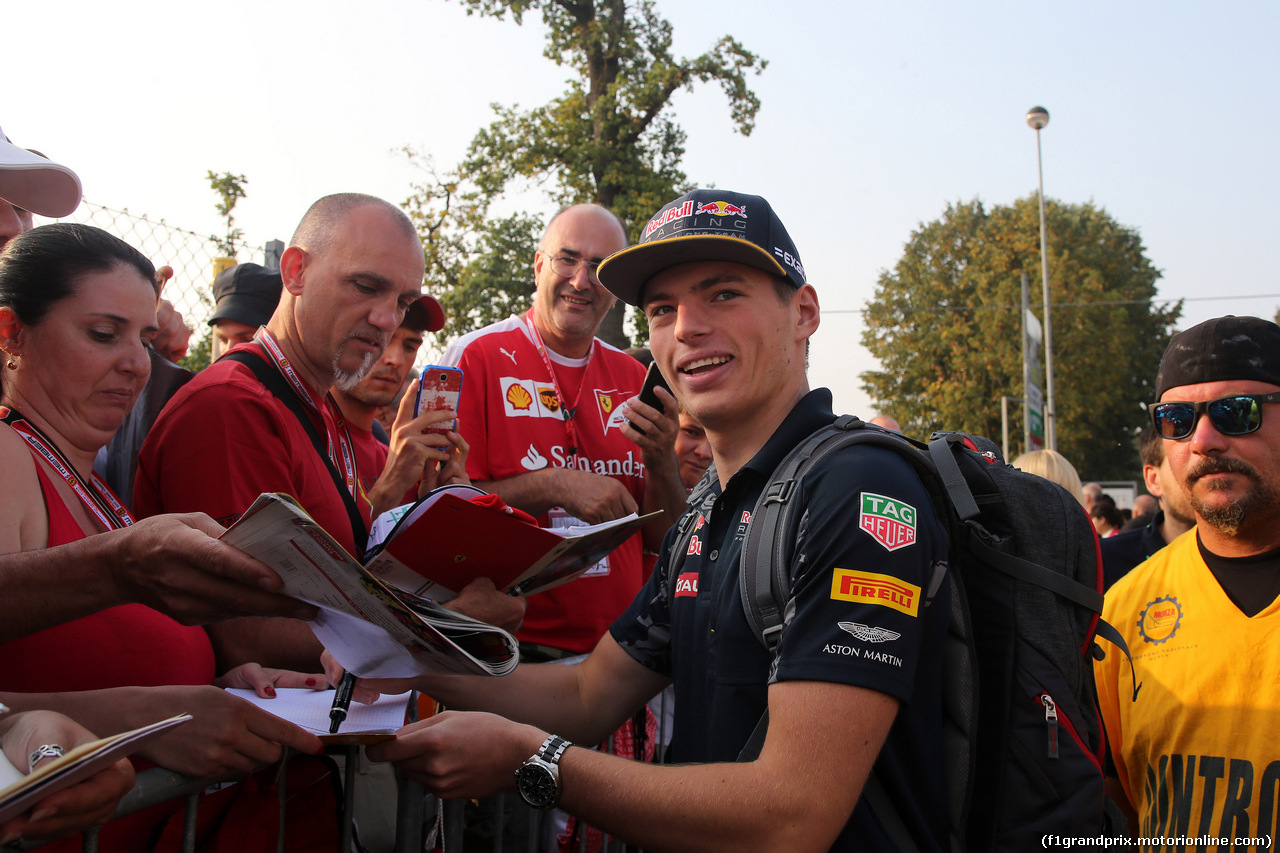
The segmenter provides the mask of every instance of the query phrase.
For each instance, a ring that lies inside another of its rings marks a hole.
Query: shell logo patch
[[[1157,645],[1166,642],[1175,635],[1183,616],[1180,604],[1174,596],[1161,596],[1148,603],[1142,612],[1137,622],[1137,626],[1144,641]]]
[[[890,552],[915,544],[917,531],[917,514],[913,506],[888,497],[862,491],[859,527],[866,532],[878,543]]]
[[[831,599],[879,605],[891,608],[913,617],[917,617],[921,588],[890,575],[835,568],[832,576]]]
[[[508,389],[506,396],[506,402],[513,408],[517,410],[526,411],[530,409],[533,401],[532,395],[523,386],[516,384],[512,384]]]

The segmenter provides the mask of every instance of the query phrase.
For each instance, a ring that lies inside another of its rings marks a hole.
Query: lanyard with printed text
[[[27,420],[16,410],[6,407],[0,407],[0,418],[18,433],[35,451],[67,484],[85,506],[107,530],[122,528],[134,523],[128,511],[108,485],[92,471],[87,482],[79,475],[54,442],[50,441],[34,424]]]
[[[345,419],[331,394],[327,392],[325,403],[333,417],[337,430],[337,449],[335,450],[334,436],[328,428],[328,422],[306,386],[298,376],[274,337],[265,327],[261,327],[254,339],[268,354],[271,362],[283,376],[297,396],[325,424],[329,459],[336,467],[341,460],[346,488],[353,498],[359,496],[353,447]]]
[[[578,436],[575,421],[578,406],[596,344],[593,338],[585,363],[577,394],[571,407],[567,398],[560,387],[555,370],[539,333],[533,320],[533,310],[531,309],[525,317],[526,325],[536,349],[549,373],[551,382],[561,405],[570,446],[566,451],[572,456],[578,452]]]

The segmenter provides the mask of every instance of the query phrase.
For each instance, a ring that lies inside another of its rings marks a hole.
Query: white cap
[[[0,129],[0,198],[16,206],[45,217],[60,218],[71,214],[81,202],[82,186],[79,177],[70,169],[35,153],[11,144]]]

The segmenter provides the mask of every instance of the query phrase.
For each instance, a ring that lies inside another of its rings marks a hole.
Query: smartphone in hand
[[[434,365],[429,365],[422,370],[415,410],[415,417],[426,411],[450,410],[457,412],[463,378],[463,373],[459,368]],[[456,429],[456,418],[450,422],[445,422],[429,428],[433,431],[446,432]]]
[[[652,362],[649,366],[640,392],[638,396],[639,400],[651,406],[661,412],[665,413],[665,407],[655,393],[655,388],[661,387],[671,393],[671,388],[658,368],[657,362]],[[645,431],[633,423],[632,428],[644,435]]]

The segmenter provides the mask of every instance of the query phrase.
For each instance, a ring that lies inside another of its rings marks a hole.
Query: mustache
[[[1256,480],[1258,476],[1256,470],[1249,464],[1239,459],[1228,457],[1210,457],[1188,471],[1186,478],[1187,486],[1192,486],[1200,479],[1207,475],[1232,473],[1246,476]]]
[[[357,338],[362,338],[375,341],[379,343],[384,350],[389,343],[391,336],[383,331],[370,326],[363,329],[358,329],[353,331],[345,337],[343,344]]]

